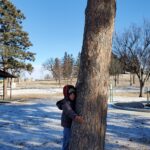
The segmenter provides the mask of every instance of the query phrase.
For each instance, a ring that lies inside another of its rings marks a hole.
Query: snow
[[[137,102],[140,101],[138,102],[142,101],[144,101],[148,100],[144,97],[126,97],[116,96],[113,98],[113,102],[135,102],[133,101]]]
[[[36,149],[41,150],[56,149],[54,150],[60,149],[61,145],[62,137],[62,128],[60,125],[60,117],[61,113],[55,106],[55,102],[53,101],[48,101],[34,100],[34,102],[20,103],[7,103],[9,104],[0,105],[0,112],[1,116],[0,121],[0,149],[4,150],[23,149]]]
[[[32,100],[27,101],[19,102],[18,101],[11,103],[0,103],[0,150],[21,150],[19,149],[28,150],[60,150],[62,143],[62,133],[63,129],[60,124],[61,111],[57,109],[55,104],[57,100],[40,99]],[[109,102],[107,122],[106,143],[106,150],[150,150],[150,113],[133,111],[121,110],[113,108]],[[54,89],[21,89],[13,92],[17,94],[26,93],[33,93],[38,91],[40,93],[52,92],[57,93],[63,90],[58,88]],[[130,97],[113,97],[113,101],[137,101],[146,100],[146,98]],[[122,88],[121,91],[127,90]]]
[[[117,87],[113,88],[114,92],[128,92],[126,93],[131,92],[137,92],[141,89],[139,87],[127,86],[125,87]]]
[[[48,94],[61,93],[62,92],[62,88],[57,88],[43,89],[37,89],[39,88],[35,89],[31,88],[32,89],[13,89],[12,91],[12,95],[16,95],[29,94],[35,93],[42,94]]]
[[[109,107],[108,114],[107,125],[108,123],[107,130],[106,140],[107,146],[105,147],[109,150],[109,149],[114,150],[150,150],[150,113],[142,112],[128,111],[124,110],[120,110]]]

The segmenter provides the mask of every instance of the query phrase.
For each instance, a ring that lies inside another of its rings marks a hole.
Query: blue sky
[[[83,35],[84,25],[84,12],[87,4],[87,0],[31,0],[10,0],[14,5],[23,12],[26,18],[23,23],[24,30],[28,32],[30,40],[33,44],[33,45],[29,50],[36,53],[36,59],[32,66],[39,66],[46,60],[51,57],[55,58],[57,57],[62,58],[65,51],[72,54],[76,57],[82,46]],[[144,18],[150,20],[150,10],[149,8],[150,4],[150,0],[117,0],[117,11],[115,23],[115,30],[121,32],[126,28],[128,28],[132,23],[141,24]]]

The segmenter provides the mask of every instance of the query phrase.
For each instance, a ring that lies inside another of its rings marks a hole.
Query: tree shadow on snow
[[[10,104],[0,105],[0,116],[1,114],[0,121],[0,149],[7,150],[25,149],[48,150],[48,149],[55,150],[60,150],[62,138],[62,129],[60,125],[60,123],[61,111],[58,111],[56,107],[55,102],[43,103],[45,102],[36,102],[38,103],[20,104]]]
[[[116,111],[111,112],[111,110],[108,114],[107,121],[107,125],[106,144],[106,149],[116,150],[117,149],[127,149],[130,147],[126,147],[125,141],[126,141],[132,145],[139,144],[147,146],[145,147],[150,147],[150,116],[149,118],[143,117],[128,113],[117,113],[117,108]]]
[[[62,133],[62,129],[60,123],[61,111],[58,111],[56,107],[55,102],[44,102],[44,99],[42,102],[38,102],[25,104],[8,104],[0,105],[0,149],[7,150],[27,149],[38,150],[61,150]],[[132,145],[139,143],[150,147],[150,118],[143,117],[137,116],[132,113],[132,115],[129,113],[117,113],[117,109],[116,112],[111,112],[111,110],[108,114],[107,123],[106,147],[107,150],[128,149],[121,141],[128,141]]]

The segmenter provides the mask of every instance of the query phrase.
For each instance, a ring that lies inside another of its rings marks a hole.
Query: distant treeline
[[[51,78],[50,77],[51,74],[53,78],[57,81],[58,81],[59,84],[61,84],[61,80],[66,80],[68,82],[72,82],[73,78],[77,78],[79,72],[80,60],[80,51],[78,54],[77,58],[74,58],[72,54],[68,54],[66,51],[62,59],[58,58],[50,58],[45,61],[42,65],[44,69],[50,72],[50,74],[45,76],[45,79]]]
[[[134,78],[137,76],[139,80],[140,88],[140,97],[142,96],[143,88],[145,84],[145,82],[149,79],[150,75],[150,23],[148,20],[144,20],[142,25],[141,26],[139,25],[133,24],[127,29],[122,33],[115,33],[113,37],[112,56],[109,69],[110,75],[114,76],[115,86],[117,83],[117,79],[119,78],[119,74],[121,73],[130,72]],[[65,52],[64,56],[62,59],[56,58],[55,59],[51,58],[46,61],[43,65],[45,69],[50,71],[54,79],[60,83],[61,79],[65,79],[67,81],[72,81],[73,78],[77,78],[79,72],[80,60],[80,52],[77,58],[75,59],[72,54],[67,54],[67,52]]]

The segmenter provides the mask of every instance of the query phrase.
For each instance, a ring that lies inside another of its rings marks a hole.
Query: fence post
[[[111,82],[110,87],[110,102],[113,102],[113,87]]]
[[[149,98],[150,90],[148,86],[147,89],[147,101],[149,105]]]

